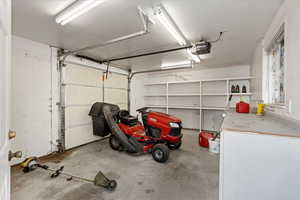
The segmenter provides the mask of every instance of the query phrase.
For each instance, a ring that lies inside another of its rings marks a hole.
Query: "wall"
[[[249,76],[250,74],[250,66],[246,65],[238,65],[236,66],[232,66],[213,68],[214,67],[210,68],[207,67],[203,68],[199,66],[197,66],[192,70],[185,69],[180,71],[161,72],[151,73],[148,74],[148,80],[146,81],[153,82],[169,81],[192,80],[208,79],[221,78],[227,78],[243,76]]]
[[[131,107],[130,105],[132,115],[136,115],[136,109],[146,106],[145,98],[142,96],[146,95],[147,90],[144,85],[145,83],[173,81],[192,80],[210,79],[219,78],[245,77],[247,77],[250,75],[250,66],[246,65],[241,65],[239,66],[231,66],[219,68],[202,68],[198,66],[192,70],[185,70],[165,72],[160,72],[136,75],[132,80],[131,87]],[[216,120],[219,121],[220,112],[210,111],[204,111],[204,128],[209,130],[218,129],[219,125],[214,128],[215,124],[209,123]],[[192,122],[188,126],[194,126],[200,122],[196,119],[199,118],[199,111],[191,110],[177,110],[181,113],[179,114],[184,116],[186,122]]]
[[[264,99],[263,94],[263,67],[262,69],[263,63],[263,54],[264,50],[263,45],[263,41],[260,41],[255,50],[252,62],[251,69],[251,76],[252,74],[254,78],[255,79],[251,80],[251,90],[253,93],[253,100],[259,101]]]
[[[12,164],[18,163],[25,157],[34,156],[42,156],[48,154],[57,150],[57,142],[60,130],[59,118],[60,114],[58,109],[59,97],[59,73],[57,63],[57,48],[51,48],[47,45],[43,44],[20,37],[14,36],[12,46],[12,87],[11,120],[12,122],[11,129],[17,131],[17,137],[12,142],[12,151],[23,150],[23,158],[21,159],[15,159]],[[112,83],[124,87],[127,85],[127,76],[128,72],[114,67],[110,67],[110,72],[118,73],[110,76],[105,90],[108,94],[116,93],[109,90],[119,91],[118,88],[112,88]],[[71,56],[66,60],[71,63],[99,70],[106,71],[106,66]],[[121,76],[117,74],[124,74],[125,84],[116,81],[116,77]],[[127,106],[127,101],[122,104],[125,109]],[[101,82],[101,77],[98,78]],[[109,98],[111,95],[107,95]]]
[[[299,82],[300,72],[299,67],[300,37],[300,11],[300,1],[296,0],[286,0],[282,5],[273,20],[273,21],[264,37],[264,45],[259,45],[255,52],[252,67],[256,68],[252,72],[252,76],[259,77],[261,71],[266,69],[266,65],[265,62],[260,60],[263,56],[259,58],[258,54],[264,53],[263,48],[267,48],[270,44],[272,40],[282,24],[285,24],[286,56],[286,73],[285,77],[286,93],[286,103],[287,109],[280,109],[272,108],[273,112],[282,115],[298,120],[300,120],[300,103]],[[256,88],[264,88],[265,82],[261,76],[260,81],[256,82],[260,85]],[[258,97],[261,97],[260,89],[255,90]]]
[[[52,89],[58,85],[52,85],[54,79],[58,77],[55,75],[56,67],[53,61],[53,51],[49,46],[22,38],[14,36],[12,42],[12,88],[11,93],[12,97],[11,110],[11,129],[17,131],[17,137],[12,142],[12,151],[21,150],[23,153],[23,158],[30,156],[43,156],[56,150],[57,123],[57,112],[52,112],[56,105],[54,101],[57,95],[56,96],[51,93],[56,91]],[[21,160],[16,160],[13,162],[18,162]]]

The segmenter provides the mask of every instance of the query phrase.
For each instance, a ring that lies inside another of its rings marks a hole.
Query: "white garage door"
[[[84,65],[80,65],[71,63],[67,63],[67,64],[63,71],[63,78],[65,98],[65,148],[68,149],[88,143],[99,139],[99,137],[93,135],[91,118],[88,114],[91,107],[95,102],[105,102],[119,105],[123,109],[127,109],[127,97],[128,89],[127,76],[114,73],[109,74],[106,80],[103,77],[103,71],[98,69],[88,67]]]
[[[122,75],[114,73],[110,73],[107,78],[107,79],[104,80],[104,100],[105,102],[115,104],[119,106],[121,110],[122,109],[128,109],[128,81],[127,76]]]

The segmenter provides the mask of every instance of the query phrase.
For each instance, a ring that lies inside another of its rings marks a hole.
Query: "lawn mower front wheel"
[[[180,142],[174,143],[168,143],[168,148],[171,150],[176,150],[180,148],[182,144],[181,140]]]
[[[153,147],[152,152],[152,156],[154,160],[158,162],[163,163],[167,161],[169,157],[169,151],[168,147],[164,144],[157,144]]]

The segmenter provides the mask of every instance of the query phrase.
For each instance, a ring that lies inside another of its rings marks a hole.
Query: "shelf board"
[[[229,94],[223,93],[205,93],[201,94],[201,96],[226,96]]]
[[[223,110],[221,111],[225,110],[224,111],[228,108],[222,107],[203,107],[200,109],[205,110]]]
[[[143,97],[166,97],[166,94],[159,94],[157,95],[146,95]]]
[[[169,106],[168,108],[171,109],[182,109],[195,110],[199,110],[200,108],[201,107],[196,107],[182,106]],[[167,108],[167,107],[168,106],[157,105],[159,106],[153,105],[148,105],[145,107],[156,108]]]
[[[191,93],[188,93],[184,94],[171,94],[167,95],[170,97],[176,97],[193,96],[226,96],[230,95],[237,96],[251,96],[254,94],[250,93],[227,93],[229,94],[221,93],[205,93],[201,94]],[[146,95],[143,97],[167,97],[167,96],[166,94],[159,94],[155,95]]]
[[[205,93],[201,94],[192,93],[188,94],[170,94],[167,96],[226,96],[229,94],[221,93]]]
[[[184,94],[169,94],[167,95],[172,97],[173,95],[175,97],[180,96],[178,97],[183,96],[200,96],[200,94],[194,93],[184,93],[186,94],[182,93]]]
[[[250,76],[248,77],[240,77],[234,78],[230,78],[229,81],[243,80],[250,80],[255,78]]]
[[[165,82],[149,83],[145,84],[145,86],[163,85],[170,84],[184,84],[193,83],[208,82],[225,81],[231,81],[246,80],[250,80],[254,78],[250,76],[248,77],[240,77],[228,78],[212,79],[195,80],[185,81],[175,81]]]
[[[162,85],[166,85],[168,83],[164,82],[166,83],[149,83],[143,85],[148,86]]]
[[[190,80],[188,81],[172,81],[167,83],[170,84],[185,84],[194,83],[198,83],[202,81],[200,80]]]
[[[231,93],[228,95],[239,96],[251,96],[254,94],[250,93]]]
[[[224,107],[198,107],[181,106],[169,106],[168,109],[179,109],[194,110],[223,110],[221,111],[228,109]],[[167,108],[167,106],[157,105],[158,106],[154,105],[148,105],[145,107],[156,108]]]
[[[160,105],[148,105],[145,107],[154,108],[166,108],[166,106]]]
[[[179,109],[194,110],[199,110],[200,108],[201,107],[196,107],[182,106],[170,106],[167,108],[172,109]]]

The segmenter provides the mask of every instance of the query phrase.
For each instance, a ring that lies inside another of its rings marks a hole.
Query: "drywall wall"
[[[251,81],[251,90],[253,94],[252,99],[252,100],[256,101],[260,101],[264,99],[263,96],[263,54],[264,52],[263,41],[260,41],[255,50],[252,62],[251,69],[251,76],[252,74],[254,78]]]
[[[17,137],[11,141],[13,151],[21,150],[23,153],[23,158],[14,160],[12,164],[18,163],[24,158],[30,156],[42,156],[48,154],[57,150],[57,147],[60,130],[60,114],[58,104],[60,102],[59,93],[59,72],[57,62],[57,48],[51,48],[47,45],[43,44],[20,37],[14,36],[13,41],[12,50],[13,54],[12,59],[12,89],[11,118],[12,124],[11,129],[17,131]],[[110,75],[107,81],[105,90],[107,99],[109,101],[114,98],[119,103],[122,108],[127,109],[127,79],[128,71],[110,66]],[[102,72],[106,70],[106,66],[72,56],[66,60],[70,63],[82,66],[87,69],[101,70],[101,74],[98,78],[101,83],[102,79]],[[124,103],[119,100],[122,96]],[[83,116],[76,116],[79,118]]]
[[[22,38],[14,36],[12,40],[12,84],[11,123],[12,121],[11,129],[17,131],[17,137],[11,141],[12,149],[13,151],[20,150],[23,152],[23,158],[30,156],[42,156],[56,150],[55,145],[55,135],[57,135],[56,129],[52,127],[56,126],[52,114],[53,100],[52,96],[53,80],[56,76],[52,72],[52,61],[53,51],[49,46]],[[15,162],[19,162],[21,160],[15,160]]]
[[[193,80],[210,79],[222,78],[243,77],[248,77],[250,74],[250,66],[246,65],[241,65],[239,66],[233,66],[218,68],[205,68],[197,67],[192,70],[186,70],[163,72],[158,72],[145,74],[141,74],[137,75],[132,79],[130,96],[131,100],[131,114],[136,115],[136,109],[143,107],[147,105],[147,99],[143,96],[148,95],[149,91],[144,85],[146,83],[160,82],[175,81]],[[184,110],[186,109],[179,110],[173,109],[169,111],[170,114],[178,116],[184,120],[184,124],[186,128],[199,128],[199,110]],[[203,111],[203,119],[204,129],[209,130],[217,130],[220,128],[222,111]],[[178,105],[190,98],[200,98],[198,97],[177,97],[177,102],[172,102]],[[155,91],[156,94],[163,94],[165,89],[157,87],[157,89],[162,91]],[[157,100],[161,105],[161,99],[158,98],[165,98],[163,97],[150,98],[153,102]],[[187,87],[192,87],[192,84],[186,87],[185,93],[189,93],[189,88]],[[159,111],[166,112],[166,109],[151,109]],[[211,123],[212,121],[216,121],[220,122],[219,124]],[[225,82],[221,85],[226,87]],[[156,105],[156,103],[152,102],[151,105]],[[215,88],[221,89],[216,86]],[[172,92],[176,94],[176,91]],[[186,98],[183,101],[182,98]]]
[[[208,79],[221,78],[227,78],[243,76],[249,76],[250,74],[250,66],[248,65],[239,65],[235,66],[230,66],[214,68],[202,68],[198,66],[196,67],[192,70],[188,70],[188,69],[177,71],[149,73],[148,76],[148,80],[146,81],[153,82],[169,81],[173,81],[192,80]]]
[[[273,20],[273,21],[264,37],[264,45],[259,44],[256,50],[254,55],[252,67],[255,68],[251,71],[252,75],[256,77],[260,77],[260,79],[257,83],[257,88],[264,88],[264,84],[266,83],[260,75],[261,71],[266,69],[266,62],[260,60],[265,56],[261,56],[264,52],[263,48],[268,48],[272,40],[282,24],[285,24],[285,36],[286,44],[285,42],[286,53],[285,57],[286,73],[285,77],[286,93],[286,109],[283,110],[274,108],[273,111],[278,114],[287,116],[300,121],[300,103],[299,82],[300,72],[299,68],[300,60],[299,62],[300,42],[300,11],[300,1],[296,0],[286,0],[282,5]],[[260,89],[255,90],[257,97],[262,97]]]

